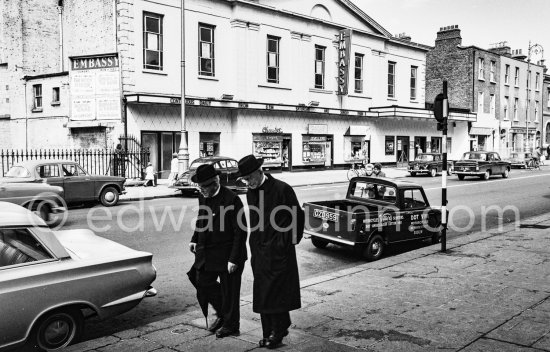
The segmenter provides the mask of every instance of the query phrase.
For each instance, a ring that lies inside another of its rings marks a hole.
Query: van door
[[[428,204],[429,204],[421,190],[422,189],[406,189],[402,190],[403,225],[400,238],[403,240],[411,240],[431,236],[431,235],[427,228],[428,220],[428,214],[423,214]]]

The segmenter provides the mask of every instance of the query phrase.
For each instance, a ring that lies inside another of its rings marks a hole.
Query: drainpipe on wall
[[[59,24],[59,31],[60,35],[59,40],[59,45],[60,65],[60,72],[64,72],[64,56],[63,49],[64,51],[63,44],[63,0],[58,0],[58,4]]]
[[[25,78],[24,85],[24,93],[25,121],[25,150],[27,153],[28,147],[28,114],[27,95],[27,82]]]

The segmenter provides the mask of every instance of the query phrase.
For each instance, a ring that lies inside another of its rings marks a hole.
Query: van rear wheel
[[[312,235],[311,240],[313,245],[317,248],[323,249],[327,247],[328,243],[328,242],[317,237],[313,236]]]
[[[363,255],[367,261],[374,261],[380,259],[383,253],[385,245],[383,240],[380,235],[376,235],[371,238],[366,246],[363,251]]]

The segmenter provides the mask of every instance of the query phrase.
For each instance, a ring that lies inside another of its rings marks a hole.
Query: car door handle
[[[66,180],[70,180],[72,178],[70,177],[65,177],[62,179]]]

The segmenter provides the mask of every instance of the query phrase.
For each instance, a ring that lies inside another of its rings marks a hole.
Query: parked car
[[[420,153],[414,160],[408,163],[408,170],[411,176],[415,176],[418,174],[425,174],[434,177],[439,173],[441,173],[443,168],[443,159],[442,154],[438,153]],[[451,161],[447,161],[447,175],[451,175],[452,171],[453,165]]]
[[[156,277],[156,270],[152,263],[152,254],[134,250],[99,236],[86,229],[58,231],[51,231],[40,218],[22,207],[6,202],[0,202],[0,308],[0,351],[16,349],[24,351],[49,351],[61,349],[78,340],[84,329],[84,319],[96,315],[102,318],[118,315],[136,306],[143,298],[157,295],[151,285]]]
[[[66,205],[63,196],[63,189],[58,186],[53,186],[43,183],[0,183],[0,201],[13,203],[24,207],[35,212],[38,215],[48,224],[51,214],[67,212]]]
[[[0,182],[8,183],[27,182],[45,182],[51,185],[63,187],[63,196],[67,203],[75,203],[91,201],[99,201],[105,206],[113,206],[118,203],[120,195],[125,193],[124,187],[125,177],[101,175],[90,175],[76,162],[68,160],[31,160],[24,162],[15,164],[8,171],[4,178],[0,178]]]
[[[493,175],[502,175],[503,178],[508,178],[511,167],[510,162],[502,160],[497,152],[474,151],[476,152],[466,152],[461,159],[455,163],[454,170],[460,180],[463,180],[467,176],[477,176],[484,180],[488,180]]]
[[[511,167],[523,168],[527,168],[529,164],[533,159],[532,153],[528,152],[512,152],[509,158],[505,160],[511,163]]]
[[[356,177],[350,180],[346,199],[309,202],[303,204],[306,219],[304,233],[306,238],[310,237],[313,245],[318,248],[325,248],[329,243],[351,247],[369,261],[380,259],[386,246],[395,243],[407,241],[429,240],[433,243],[439,242],[441,235],[441,207],[431,207],[421,185],[410,182],[385,178]]]
[[[238,162],[233,158],[221,156],[214,156],[212,157],[204,157],[193,160],[189,167],[189,170],[179,175],[178,178],[172,188],[181,190],[182,194],[199,194],[199,189],[197,184],[191,181],[191,177],[195,174],[196,170],[200,165],[207,164],[213,165],[216,170],[220,172],[220,184],[225,186],[238,192],[247,190],[246,184],[239,179]]]

